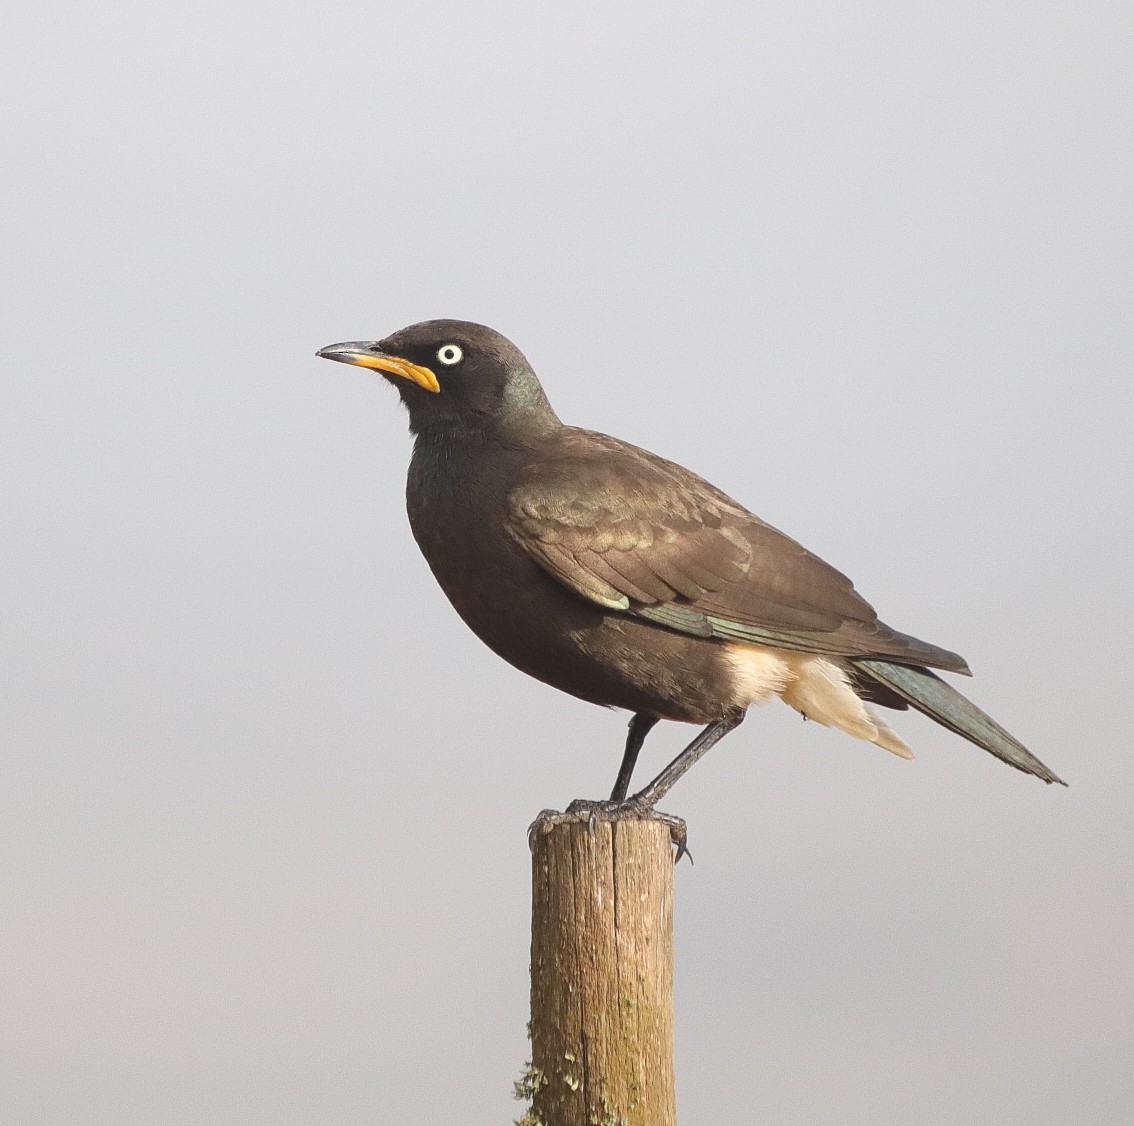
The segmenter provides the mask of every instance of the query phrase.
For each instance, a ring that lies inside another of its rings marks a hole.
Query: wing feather
[[[961,657],[888,628],[844,575],[686,469],[604,435],[567,428],[508,495],[507,529],[516,541],[557,579],[592,602],[698,636],[751,641],[796,650],[854,657],[878,656],[958,671],[968,671]]]

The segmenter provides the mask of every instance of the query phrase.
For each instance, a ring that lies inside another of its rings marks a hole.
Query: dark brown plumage
[[[635,797],[651,805],[701,753],[742,719],[746,708],[775,694],[809,716],[910,758],[908,748],[868,705],[874,703],[897,709],[912,705],[1016,767],[1051,782],[1060,780],[1003,729],[929,670],[968,673],[962,657],[887,627],[842,574],[688,470],[614,438],[561,424],[524,356],[498,332],[467,322],[441,320],[409,326],[382,341],[333,345],[318,355],[383,371],[400,390],[416,439],[406,487],[412,531],[437,580],[463,619],[486,644],[517,668],[578,698],[635,712],[614,799],[623,799],[638,749],[650,725],[663,718],[709,725],[670,770]]]

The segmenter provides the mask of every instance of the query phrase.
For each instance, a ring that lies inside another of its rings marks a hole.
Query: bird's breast
[[[413,534],[438,583],[462,619],[498,655],[529,675],[587,701],[694,722],[710,722],[732,706],[731,674],[724,666],[720,647],[712,641],[682,635],[589,602],[546,572],[508,532],[508,498],[511,488],[503,458],[485,466],[470,458],[415,458],[407,484],[407,508]]]

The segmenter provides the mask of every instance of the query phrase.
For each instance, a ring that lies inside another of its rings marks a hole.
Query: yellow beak
[[[431,392],[439,392],[441,388],[435,374],[431,369],[413,363],[403,358],[389,355],[382,352],[378,344],[374,342],[348,342],[328,346],[315,353],[319,357],[389,373],[409,380]]]

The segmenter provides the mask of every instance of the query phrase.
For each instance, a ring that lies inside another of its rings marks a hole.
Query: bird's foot
[[[570,803],[564,812],[546,809],[538,815],[527,831],[531,843],[536,834],[549,831],[555,825],[571,823],[585,823],[592,832],[596,823],[600,821],[636,820],[660,822],[669,828],[671,842],[676,846],[675,865],[684,856],[688,856],[691,863],[693,858],[687,846],[687,829],[685,821],[677,816],[659,811],[632,797],[622,801],[578,799]]]

